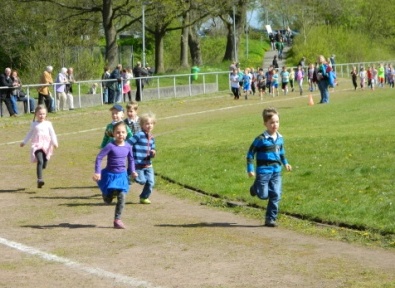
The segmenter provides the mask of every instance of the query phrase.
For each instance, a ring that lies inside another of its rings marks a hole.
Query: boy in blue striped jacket
[[[285,157],[284,142],[282,135],[278,132],[279,124],[279,114],[275,108],[268,108],[263,110],[263,119],[264,125],[267,129],[264,133],[255,138],[248,151],[246,159],[247,161],[247,172],[250,177],[255,177],[255,181],[250,188],[250,196],[256,196],[263,200],[269,199],[266,211],[265,222],[265,226],[272,227],[277,227],[276,221],[278,216],[279,204],[281,197],[281,173],[283,164],[288,172],[293,169]],[[256,167],[254,171],[254,158],[256,155]]]
[[[138,132],[132,137],[127,139],[128,143],[133,146],[133,156],[134,158],[136,171],[138,175],[135,179],[136,182],[144,186],[142,192],[139,197],[140,197],[140,204],[150,204],[151,202],[149,198],[152,192],[155,183],[153,166],[152,165],[152,159],[156,154],[155,139],[151,133],[156,123],[156,118],[154,114],[148,113],[140,116],[140,124],[142,131]]]

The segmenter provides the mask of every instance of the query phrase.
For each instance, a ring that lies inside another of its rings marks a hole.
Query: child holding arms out
[[[138,102],[132,101],[126,105],[126,109],[127,117],[124,121],[127,126],[129,127],[133,134],[133,135],[141,131],[140,122],[139,118],[137,114],[138,106]]]
[[[265,226],[270,227],[277,227],[277,219],[282,190],[281,183],[281,173],[283,164],[288,172],[293,169],[285,157],[284,141],[282,135],[278,132],[279,126],[279,114],[275,108],[268,108],[263,110],[263,123],[267,130],[262,134],[255,138],[248,151],[246,159],[247,161],[247,172],[250,177],[255,177],[255,181],[250,188],[250,196],[256,196],[263,200],[269,199],[266,212],[265,221]],[[256,157],[256,168],[254,168],[254,157]]]
[[[93,180],[97,182],[102,194],[103,199],[105,203],[110,204],[115,196],[117,198],[117,202],[115,210],[115,215],[113,224],[115,229],[125,229],[125,226],[122,221],[121,217],[125,203],[125,196],[129,190],[128,175],[132,175],[133,178],[137,177],[137,174],[135,170],[132,148],[125,140],[127,139],[127,125],[122,121],[115,124],[113,128],[114,141],[111,142],[104,147],[99,153],[96,158],[95,165],[95,173],[93,176]],[[107,156],[107,163],[106,168],[102,169],[101,168],[102,159]]]
[[[152,159],[156,154],[155,139],[151,133],[156,123],[156,118],[154,114],[147,113],[140,116],[140,123],[142,130],[126,141],[133,146],[133,155],[135,162],[136,171],[138,175],[135,179],[136,182],[144,186],[142,191],[140,195],[140,204],[150,204],[151,202],[149,198],[152,192],[155,183],[154,174],[154,170],[152,164]]]
[[[119,122],[123,122],[124,112],[124,110],[122,106],[118,104],[116,104],[111,108],[110,108],[112,119],[113,121],[107,125],[102,142],[100,148],[104,148],[107,144],[114,140],[113,135],[113,129],[115,124]],[[129,127],[128,126],[126,127],[127,131],[127,138],[129,138],[133,136],[133,135]]]
[[[30,127],[30,130],[23,141],[20,145],[20,147],[25,146],[27,142],[31,139],[31,162],[37,163],[37,187],[41,188],[45,183],[43,179],[43,174],[42,170],[46,168],[47,164],[47,161],[49,161],[53,153],[53,147],[57,148],[58,144],[57,137],[51,122],[46,120],[47,112],[47,108],[43,105],[38,105],[35,110],[35,115],[32,123]]]

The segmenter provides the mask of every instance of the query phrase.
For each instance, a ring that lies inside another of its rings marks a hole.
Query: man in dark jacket
[[[11,101],[11,91],[13,87],[13,81],[10,76],[11,74],[11,70],[10,68],[6,68],[4,73],[0,75],[0,87],[4,88],[0,90],[0,103],[1,117],[3,116],[2,103],[4,102],[10,115],[10,116],[14,117],[18,116],[14,112],[12,108]],[[4,87],[8,87],[8,89],[6,88]]]
[[[133,75],[136,79],[136,89],[135,100],[137,101],[141,101],[141,98],[142,92],[144,88],[144,83],[145,83],[144,79],[140,79],[139,77],[149,76],[148,75],[148,73],[146,69],[142,68],[141,63],[142,62],[137,62],[137,64],[133,69]]]
[[[110,73],[110,77],[109,78],[115,80],[112,82],[107,82],[108,84],[108,103],[117,103],[121,102],[121,90],[122,88],[120,87],[122,79],[121,78],[122,65],[118,64],[116,68]]]

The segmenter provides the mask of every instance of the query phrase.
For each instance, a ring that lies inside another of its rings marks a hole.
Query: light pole
[[[142,66],[144,67],[146,66],[146,62],[145,45],[145,5],[148,3],[144,2],[142,4]]]
[[[235,4],[233,4],[233,31],[234,41],[233,39],[234,43],[233,42],[234,46],[234,59],[237,63],[238,61],[237,53],[236,36],[236,27],[235,8]]]

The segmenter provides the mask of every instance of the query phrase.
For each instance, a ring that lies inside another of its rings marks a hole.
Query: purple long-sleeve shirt
[[[95,173],[100,175],[101,171],[101,167],[102,159],[107,155],[107,164],[106,169],[113,173],[117,173],[125,171],[127,169],[129,175],[135,171],[135,167],[132,149],[132,146],[126,142],[125,142],[124,146],[118,146],[113,142],[108,143],[99,153],[96,158],[95,165]]]

